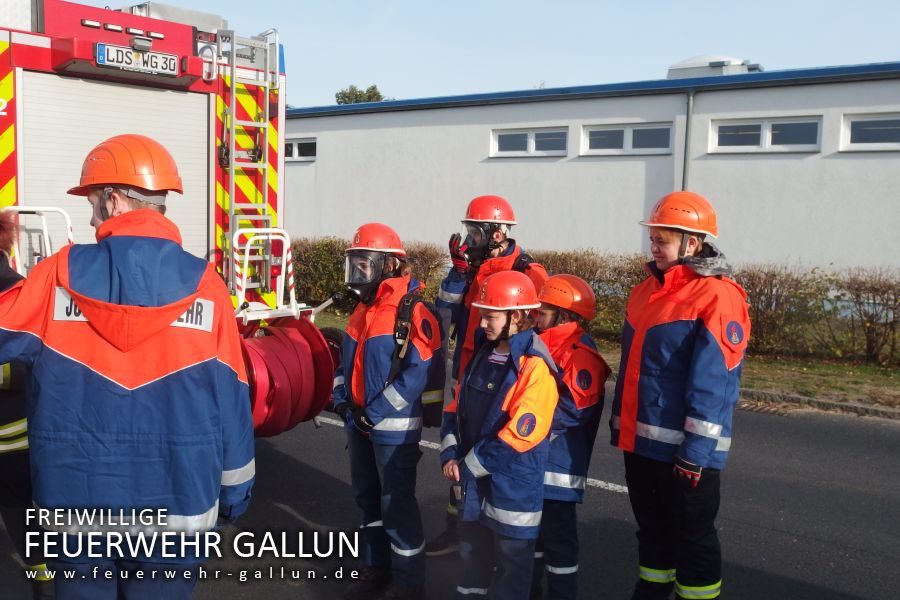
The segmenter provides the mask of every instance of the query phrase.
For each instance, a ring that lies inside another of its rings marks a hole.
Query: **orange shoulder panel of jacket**
[[[546,438],[550,430],[553,416],[558,400],[558,390],[556,380],[542,358],[535,356],[523,356],[520,360],[519,376],[516,382],[510,389],[504,399],[503,408],[510,416],[508,423],[500,430],[498,437],[518,452],[523,453],[533,448]]]
[[[53,310],[53,295],[57,282],[56,277],[59,254],[54,254],[35,265],[26,279],[18,282],[0,295],[0,328],[9,330],[29,332],[43,338],[46,323],[53,317],[47,317],[47,312]]]
[[[430,360],[434,353],[441,345],[440,329],[436,317],[424,306],[419,302],[414,308],[413,314],[412,333],[410,340],[418,350],[421,357],[425,360]]]
[[[722,350],[726,365],[729,370],[736,368],[742,361],[747,348],[751,327],[745,292],[737,283],[728,278],[716,279],[710,278],[707,287],[710,294],[710,301],[702,317],[706,326]]]
[[[564,367],[563,380],[572,395],[577,409],[582,410],[597,403],[604,395],[605,384],[612,371],[599,353],[579,345],[573,351]]]

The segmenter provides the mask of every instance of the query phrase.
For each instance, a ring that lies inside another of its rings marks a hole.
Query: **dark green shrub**
[[[613,341],[620,339],[628,296],[632,288],[646,277],[647,273],[644,269],[645,257],[639,254],[627,255],[615,255],[587,249],[572,251],[537,251],[532,254],[537,261],[544,265],[550,274],[571,274],[580,277],[589,283],[597,296],[597,315],[588,328],[591,334],[596,337]]]
[[[749,351],[757,354],[844,358],[897,365],[900,360],[897,344],[897,324],[900,311],[900,271],[894,269],[860,268],[834,272],[769,265],[749,264],[738,269],[734,277],[747,291],[752,328]],[[632,288],[648,276],[643,266],[647,258],[641,254],[613,255],[590,249],[572,251],[529,251],[551,274],[570,273],[585,279],[593,288],[598,300],[598,315],[589,325],[589,331],[598,339],[619,341],[628,297]],[[343,292],[344,239],[328,237],[296,240],[293,246],[297,296],[299,300],[312,304],[322,302],[336,292]],[[447,271],[447,251],[443,246],[413,241],[406,246],[413,276],[426,283],[426,299],[433,300]],[[353,306],[345,300],[336,304],[338,310],[349,310]]]
[[[421,242],[411,242],[406,245],[408,263],[412,268],[412,276],[426,284],[423,296],[430,301],[434,301],[439,290],[440,284],[447,273],[448,267],[448,253],[446,248],[433,244]]]
[[[292,245],[295,282],[295,290],[298,300],[313,305],[321,303],[336,293],[344,291],[344,253],[348,244],[347,240],[334,237],[304,238],[295,240]],[[348,309],[350,305],[343,305],[343,309]]]

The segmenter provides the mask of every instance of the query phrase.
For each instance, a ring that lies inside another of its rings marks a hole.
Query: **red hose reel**
[[[271,437],[289,430],[301,422],[309,420],[319,414],[330,399],[335,366],[330,348],[319,329],[305,317],[283,317],[263,326],[242,328],[244,337],[242,345],[249,380],[254,430],[256,437]]]

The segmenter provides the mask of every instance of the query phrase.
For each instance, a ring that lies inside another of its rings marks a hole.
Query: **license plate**
[[[178,59],[177,55],[154,52],[139,52],[127,47],[98,43],[96,47],[96,61],[98,65],[102,66],[169,76],[178,76]]]

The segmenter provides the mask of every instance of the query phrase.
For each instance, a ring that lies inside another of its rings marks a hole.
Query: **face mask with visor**
[[[354,250],[346,253],[344,282],[351,294],[367,305],[373,301],[379,285],[387,277],[392,275],[385,273],[386,262],[389,255],[382,252],[362,250]]]
[[[464,243],[467,247],[465,253],[468,260],[474,264],[479,264],[486,258],[490,251],[499,246],[492,242],[492,238],[493,232],[500,228],[498,225],[493,223],[486,223],[464,222],[466,233]]]

